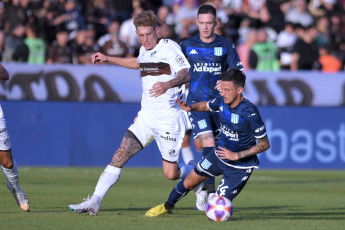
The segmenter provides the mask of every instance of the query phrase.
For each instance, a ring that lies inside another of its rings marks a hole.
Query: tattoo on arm
[[[201,134],[198,136],[200,139],[201,143],[203,147],[211,147],[215,146],[214,136],[212,132],[209,132]]]
[[[139,143],[138,139],[130,132],[126,132],[123,138],[120,146],[117,150],[112,159],[110,163],[110,165],[121,168],[129,159],[142,149],[142,147],[141,143]]]
[[[258,143],[253,146],[249,149],[239,152],[238,155],[239,159],[241,159],[254,155],[258,154],[267,150],[270,146],[269,141],[267,135],[265,137],[258,139]]]
[[[169,81],[169,84],[170,88],[171,88],[183,85],[184,84],[189,82],[190,81],[190,77],[188,69],[183,69],[179,71],[177,76],[173,79]]]

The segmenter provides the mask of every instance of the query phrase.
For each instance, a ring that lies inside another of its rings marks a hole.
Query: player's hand
[[[170,87],[169,83],[167,82],[156,82],[149,91],[152,97],[159,97],[159,96],[164,94]]]
[[[190,112],[191,110],[190,106],[188,106],[188,104],[181,100],[177,99],[175,100],[181,109],[187,112]]]
[[[218,155],[220,159],[227,159],[233,161],[235,161],[239,160],[239,156],[238,153],[234,152],[231,151],[222,147],[217,147],[220,149],[215,150],[216,154]]]
[[[221,84],[221,80],[218,80],[215,87],[213,87],[219,91],[220,94],[222,91]]]
[[[91,60],[93,64],[100,63],[107,63],[108,59],[109,58],[105,55],[99,52],[98,52],[94,54],[93,54],[91,58]]]

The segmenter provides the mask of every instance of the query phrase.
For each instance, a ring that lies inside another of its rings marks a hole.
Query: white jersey
[[[180,98],[183,93],[184,95],[184,86],[171,88],[167,90],[164,94],[158,97],[152,97],[149,92],[155,82],[166,82],[171,80],[177,76],[177,72],[185,68],[189,69],[190,65],[181,50],[180,46],[175,42],[169,39],[160,39],[156,47],[148,51],[142,46],[139,53],[137,60],[140,65],[140,69],[142,80],[142,90],[141,113],[146,116],[155,120],[164,122],[171,117],[180,113],[182,113],[182,111],[175,101],[176,99]]]

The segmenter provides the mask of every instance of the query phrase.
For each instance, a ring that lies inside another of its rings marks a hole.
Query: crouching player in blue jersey
[[[215,8],[211,5],[206,4],[199,7],[197,15],[196,24],[198,27],[199,33],[181,42],[181,48],[191,66],[189,70],[190,75],[189,92],[187,99],[187,104],[193,104],[204,101],[208,101],[219,96],[218,84],[221,73],[234,68],[243,70],[242,64],[239,58],[234,45],[226,38],[216,34],[215,29],[217,23],[217,13]],[[192,126],[194,139],[200,140],[202,147],[202,158],[206,157],[209,152],[214,148],[216,139],[219,133],[219,120],[218,112],[207,111],[205,112],[198,112],[192,111],[188,113]],[[207,201],[207,198],[213,196],[215,191],[214,178],[211,178],[204,183],[203,191],[197,193],[196,209],[204,212]]]
[[[246,77],[244,73],[237,69],[232,69],[221,74],[221,85],[222,91],[220,96],[208,102],[205,101],[190,105],[180,100],[175,100],[184,111],[219,111],[219,117],[221,130],[220,137],[216,145],[205,158],[201,160],[185,179],[181,180],[172,190],[168,199],[165,203],[157,206],[147,211],[146,216],[153,217],[159,216],[172,210],[177,202],[191,190],[204,181],[215,176],[223,175],[215,195],[220,196],[224,196],[232,201],[241,191],[246,184],[252,173],[254,168],[258,168],[259,162],[257,154],[266,151],[270,146],[268,138],[266,134],[266,129],[256,106],[242,95],[244,88]]]

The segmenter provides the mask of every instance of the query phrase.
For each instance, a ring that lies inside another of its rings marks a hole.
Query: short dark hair
[[[246,75],[240,70],[235,68],[222,73],[220,79],[220,80],[225,81],[233,81],[236,86],[239,86],[244,88],[246,79]]]
[[[202,14],[206,14],[210,13],[210,14],[214,15],[215,18],[217,18],[217,15],[215,7],[212,7],[214,6],[207,4],[203,4],[205,5],[201,5],[198,10],[198,14],[196,15]]]

